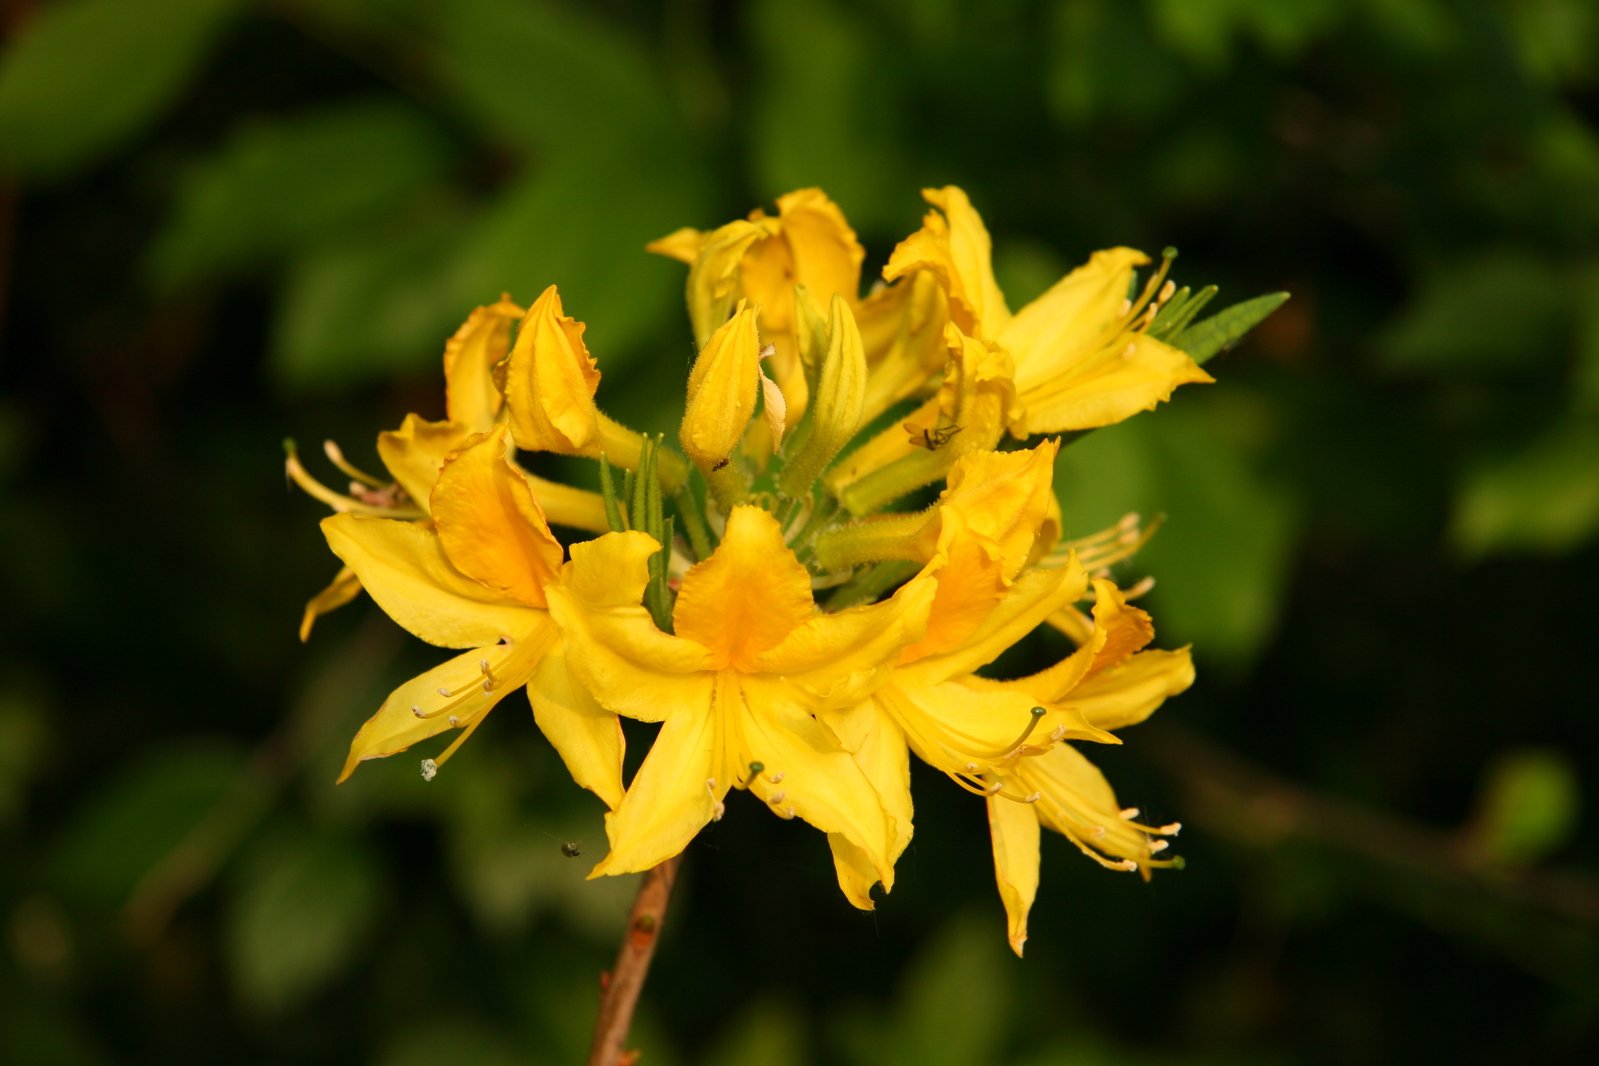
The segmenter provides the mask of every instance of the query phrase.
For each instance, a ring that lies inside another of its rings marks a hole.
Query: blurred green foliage
[[[175,1061],[568,1062],[579,1060],[632,885],[583,879],[605,844],[597,805],[574,790],[514,699],[429,787],[408,757],[370,765],[333,790],[346,739],[389,688],[430,660],[359,604],[321,623],[309,649],[292,640],[300,603],[333,572],[308,501],[279,491],[277,441],[286,433],[335,436],[363,464],[373,435],[412,409],[436,417],[441,343],[472,305],[558,283],[606,373],[601,401],[627,421],[662,430],[692,351],[677,265],[641,253],[647,239],[735,217],[793,187],[819,183],[842,203],[877,263],[919,219],[918,186],[963,183],[993,228],[1002,285],[1019,305],[1099,246],[1181,247],[1179,282],[1221,285],[1220,307],[1262,291],[1295,295],[1246,342],[1206,364],[1221,382],[1064,448],[1057,475],[1068,534],[1087,534],[1134,508],[1165,523],[1124,577],[1149,574],[1162,644],[1194,643],[1201,683],[1101,759],[1125,800],[1183,821],[1188,870],[1143,888],[1050,846],[1027,960],[1007,957],[980,809],[933,777],[917,781],[918,833],[894,894],[865,916],[839,898],[820,840],[737,805],[692,851],[634,1038],[651,1063],[970,1062],[1582,1061],[1599,1039],[1593,611],[1599,583],[1599,9],[1585,0],[1066,0],[1013,2],[359,0],[63,0],[0,5],[0,339],[0,584],[8,604],[0,692],[0,1058],[44,1064]]]

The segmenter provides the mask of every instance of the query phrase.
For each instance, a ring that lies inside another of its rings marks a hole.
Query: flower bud
[[[696,359],[690,374],[684,416],[680,429],[680,440],[689,458],[704,470],[718,469],[730,459],[753,416],[762,375],[760,371],[761,348],[756,324],[757,310],[740,302],[734,316],[711,335]]]
[[[802,358],[808,370],[814,367],[811,404],[801,429],[802,437],[779,477],[780,490],[793,499],[807,495],[816,477],[860,429],[867,381],[867,368],[861,336],[845,298],[834,295],[822,330],[818,328],[823,318],[807,290],[796,287],[795,294]]]

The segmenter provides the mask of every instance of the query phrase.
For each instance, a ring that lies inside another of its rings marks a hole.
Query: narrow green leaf
[[[237,5],[235,0],[67,0],[44,6],[20,30],[0,61],[0,170],[31,179],[59,178],[104,158],[156,120],[198,68]]]
[[[1202,364],[1218,353],[1230,347],[1290,298],[1287,292],[1265,295],[1234,305],[1203,321],[1188,327],[1171,339],[1170,344],[1188,353],[1196,362]]]

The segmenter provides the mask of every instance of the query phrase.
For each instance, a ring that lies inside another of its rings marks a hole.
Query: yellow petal
[[[441,544],[447,557],[458,570],[489,588],[532,607],[545,606],[544,586],[553,579],[562,562],[562,548],[553,536],[524,473],[507,458],[508,432],[503,426],[457,452],[443,467],[429,503]]]
[[[782,817],[798,817],[828,834],[838,833],[865,853],[880,879],[890,889],[893,883],[889,824],[876,789],[852,757],[838,746],[836,739],[791,697],[783,683],[741,676],[736,682],[742,694],[735,703],[741,737],[740,763],[761,762],[765,768],[747,786]]]
[[[670,234],[649,243],[644,248],[648,252],[677,260],[691,265],[698,256],[703,243],[704,235],[701,231],[690,227],[683,227]]]
[[[505,395],[511,409],[511,426],[518,446],[530,450],[542,450],[582,455],[599,434],[598,412],[593,401],[601,376],[583,338],[586,325],[565,314],[555,285],[550,285],[532,305],[522,323],[507,365]]]
[[[386,431],[379,435],[377,446],[380,457],[392,476],[418,506],[425,510],[444,460],[471,435],[463,426],[453,422],[430,422],[415,414],[408,414],[398,430]]]
[[[912,839],[914,810],[911,796],[909,750],[900,727],[875,700],[868,699],[836,712],[823,715],[820,719],[852,757],[871,783],[890,822],[889,860],[895,863]]]
[[[528,687],[536,723],[560,756],[575,782],[595,793],[613,810],[621,803],[624,739],[618,718],[603,709],[581,684],[575,682],[568,669],[564,648],[556,647],[541,660]]]
[[[1010,320],[1010,313],[992,272],[990,235],[963,190],[954,186],[923,190],[923,197],[938,210],[927,213],[922,229],[896,247],[882,275],[890,282],[922,269],[938,277],[949,296],[951,319],[968,335],[982,339],[996,338]]]
[[[1017,580],[977,627],[959,646],[925,656],[907,668],[926,681],[939,681],[971,672],[990,662],[1034,629],[1055,611],[1079,598],[1086,584],[1086,577],[1079,568],[1069,566],[1060,569],[1030,571]]]
[[[900,401],[924,391],[945,364],[947,353],[943,332],[948,321],[948,303],[944,290],[933,275],[920,271],[900,283],[880,289],[862,301],[855,314],[870,371],[861,422],[866,425]]]
[[[787,245],[793,264],[793,281],[806,286],[825,304],[836,294],[852,302],[858,294],[864,249],[838,206],[818,188],[807,188],[788,193],[777,200],[783,242]]]
[[[1184,352],[1139,332],[1116,342],[1031,387],[1018,389],[1018,402],[1023,411],[1013,427],[1019,435],[1079,430],[1114,424],[1142,411],[1153,409],[1183,383],[1208,383],[1214,380]]]
[[[984,450],[966,453],[953,465],[939,501],[940,511],[955,510],[964,515],[966,532],[990,540],[998,549],[1007,581],[1019,572],[1033,552],[1042,525],[1054,498],[1052,484],[1054,463],[1059,441],[1043,441],[1032,449],[1007,452]]]
[[[730,457],[737,447],[754,413],[758,390],[760,350],[756,309],[741,304],[737,314],[714,332],[695,360],[688,380],[686,405],[679,436],[687,456],[702,467],[712,467]]]
[[[829,833],[827,839],[834,862],[836,876],[841,889],[850,903],[859,909],[868,911],[875,910],[875,903],[870,894],[871,887],[879,882],[877,871],[866,852],[853,844],[843,834]]]
[[[645,720],[660,721],[678,704],[708,701],[710,653],[698,643],[661,632],[639,602],[647,577],[646,562],[657,546],[643,532],[613,533],[572,548],[572,561],[563,569],[560,582],[546,590],[552,616],[563,631],[569,668],[602,705],[618,713]]]
[[[443,358],[446,387],[446,419],[461,426],[468,432],[483,432],[489,428],[503,405],[503,397],[494,376],[494,369],[509,353],[511,325],[525,313],[521,307],[504,295],[498,303],[476,308],[446,344]]]
[[[1194,681],[1194,669],[1188,648],[1172,651],[1148,651],[1139,653],[1123,664],[1095,675],[1072,690],[1066,698],[1067,704],[1100,729],[1112,730],[1144,721],[1167,698],[1185,691]]]
[[[882,681],[903,648],[923,636],[936,588],[931,578],[917,577],[906,583],[887,601],[834,613],[815,615],[791,632],[783,642],[758,656],[751,664],[752,671],[777,675],[804,690],[819,707],[840,707],[861,700]]]
[[[1013,951],[1021,957],[1027,936],[1027,920],[1039,883],[1040,836],[1038,816],[1032,806],[999,796],[990,796],[987,801],[995,874],[999,892],[1007,914],[1008,940]]]
[[[397,688],[356,734],[338,781],[346,780],[360,761],[395,754],[422,740],[454,729],[473,730],[494,706],[507,695],[526,684],[556,635],[547,620],[538,620],[530,629],[519,631],[513,643],[473,649],[423,673]]]
[[[764,418],[771,437],[771,449],[774,453],[781,447],[786,426],[786,403],[783,392],[775,383],[763,373],[759,378],[762,393]]]
[[[1086,264],[1076,268],[1031,303],[1020,310],[996,339],[1012,352],[1016,367],[1018,389],[1031,389],[1054,376],[1070,369],[1074,361],[1099,347],[1120,329],[1136,267],[1149,263],[1149,257],[1135,249],[1120,247],[1094,253]]]
[[[714,816],[731,783],[717,778],[721,760],[721,722],[710,706],[711,686],[705,685],[701,702],[675,704],[618,807],[605,817],[611,851],[591,872],[589,877],[644,871],[679,853]]]
[[[361,592],[361,585],[353,570],[346,566],[341,568],[329,585],[312,597],[305,607],[299,631],[300,640],[304,642],[308,640],[316,619],[348,603]]]
[[[775,220],[738,220],[705,234],[689,274],[686,293],[689,312],[697,343],[703,347],[715,331],[724,325],[735,302],[742,294],[740,275],[745,256],[755,243],[773,236],[778,231]]]
[[[729,514],[723,539],[711,557],[695,565],[682,579],[674,613],[675,633],[710,650],[713,668],[751,669],[757,656],[780,643],[815,614],[809,574],[784,543],[781,528],[771,514],[755,506],[738,506]]]
[[[1058,727],[1062,736],[1110,744],[1120,744],[1115,736],[1097,728],[1070,708],[1048,708],[1043,716],[1034,716],[1035,700],[1025,692],[999,682],[973,686],[964,679],[929,685],[901,672],[878,693],[884,707],[900,721],[909,743],[924,762],[950,774],[969,774],[1009,765],[1020,751],[1041,750]],[[1020,761],[1028,763],[1036,756],[1028,755]]]
[[[1111,787],[1102,774],[1089,760],[1069,744],[1057,744],[1042,754],[1021,759],[1016,766],[1016,779],[1022,789],[1041,792],[1041,800],[1032,805],[1042,824],[1071,838],[1082,850],[1142,862],[1151,856],[1148,840],[1144,833],[1121,816],[1121,808]]]
[[[991,544],[976,536],[960,536],[957,532],[964,524],[964,518],[957,513],[944,516],[941,528],[945,535],[954,535],[952,540],[938,555],[935,576],[937,589],[923,638],[906,647],[899,659],[905,663],[954,650],[965,644],[991,614],[1006,593],[1005,569]]]
[[[543,613],[505,597],[464,576],[449,563],[433,531],[413,522],[340,514],[324,519],[320,525],[332,550],[355,572],[362,586],[392,619],[421,639],[439,646],[458,648],[482,647],[529,629]]]

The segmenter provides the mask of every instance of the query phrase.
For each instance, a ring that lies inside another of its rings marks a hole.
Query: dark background
[[[917,780],[917,836],[877,913],[853,912],[836,889],[821,836],[738,803],[694,844],[634,1035],[647,1063],[1578,1062],[1599,1040],[1594,607],[1599,587],[1599,8],[1585,0],[1153,0],[529,4],[505,0],[9,0],[0,70],[0,590],[0,1058],[25,1063],[197,1062],[562,1063],[580,1060],[633,884],[582,879],[605,848],[597,802],[574,788],[514,697],[430,786],[405,755],[331,785],[350,735],[391,686],[438,658],[361,601],[295,641],[299,607],[336,569],[315,527],[321,508],[283,485],[279,440],[337,438],[357,463],[373,466],[372,437],[411,410],[440,416],[439,350],[466,310],[507,290],[524,302],[556,280],[601,363],[606,409],[640,427],[669,429],[691,350],[679,265],[642,254],[643,243],[684,224],[713,226],[803,184],[826,187],[868,242],[871,271],[921,217],[920,186],[960,182],[986,216],[1013,307],[1100,246],[1180,247],[1179,280],[1222,285],[1224,301],[1287,288],[1293,301],[1170,405],[1066,448],[1057,481],[1070,534],[1088,533],[1133,507],[1167,522],[1124,577],[1157,576],[1151,604],[1164,646],[1194,643],[1200,683],[1099,759],[1125,801],[1184,824],[1185,869],[1143,884],[1096,868],[1052,837],[1025,962],[1007,953],[980,805],[932,774]]]

